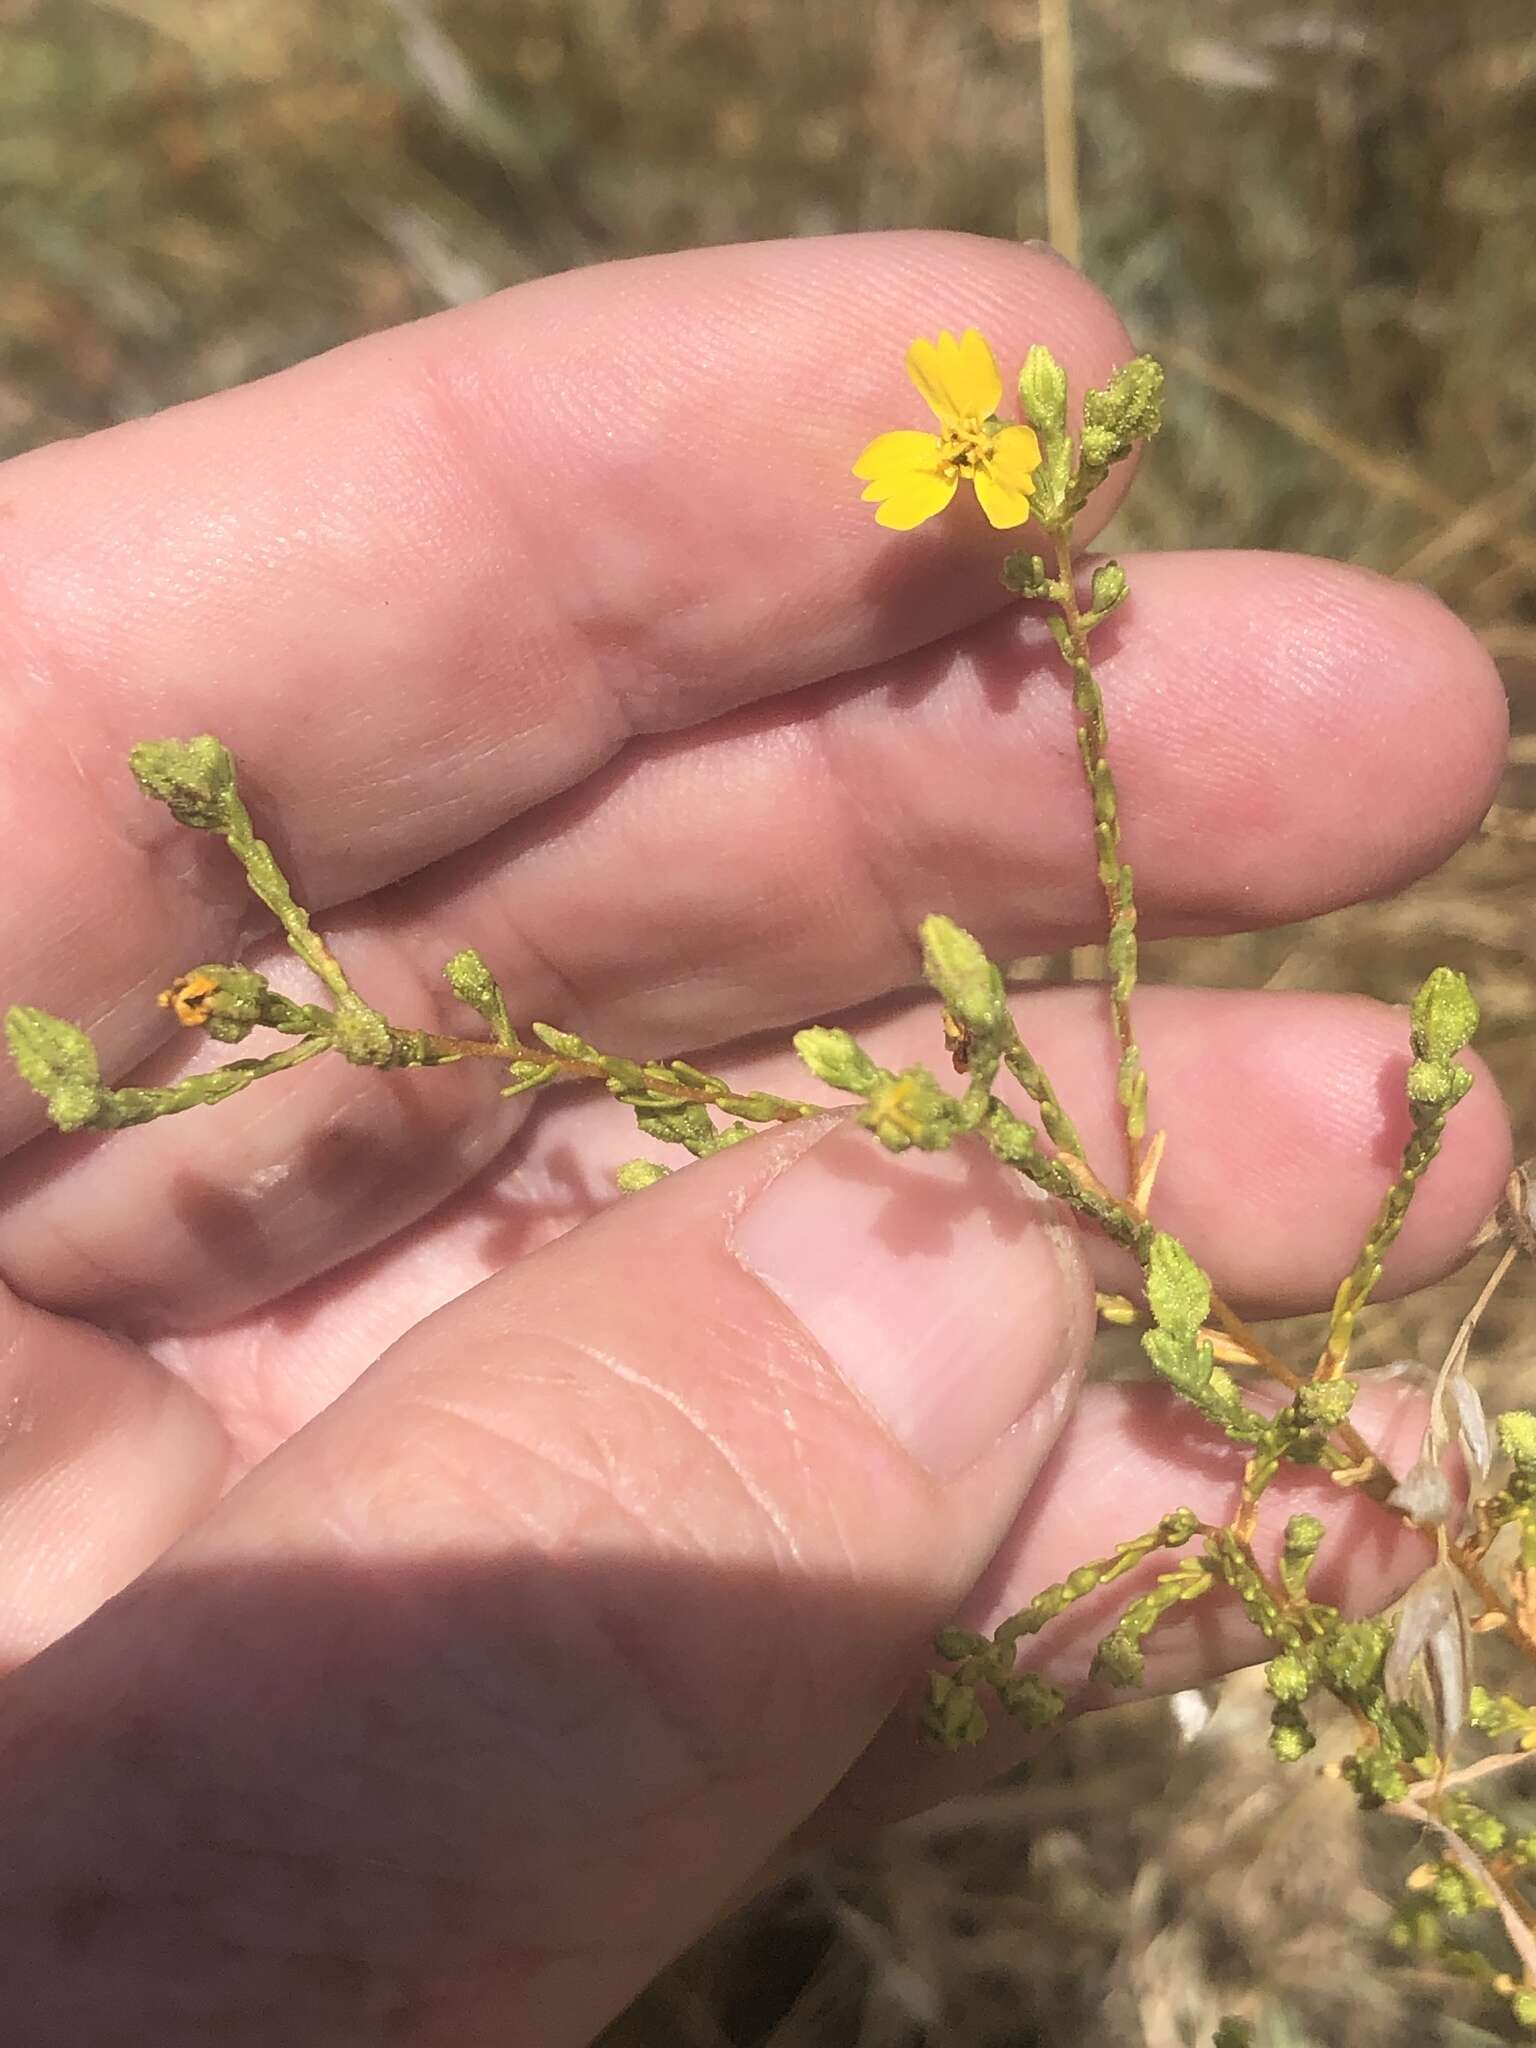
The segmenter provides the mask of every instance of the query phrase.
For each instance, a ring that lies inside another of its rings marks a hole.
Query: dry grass
[[[1402,899],[1250,940],[1157,948],[1159,974],[1401,994],[1444,956],[1472,969],[1489,1017],[1484,1042],[1532,1141],[1536,819],[1536,355],[1530,346],[1536,176],[1536,31],[1527,1],[1265,0],[874,0],[862,9],[786,0],[325,0],[0,0],[0,252],[6,283],[0,448],[79,431],[264,371],[368,329],[556,266],[684,244],[907,222],[1083,239],[1086,264],[1175,370],[1174,421],[1125,520],[1128,539],[1151,545],[1251,543],[1329,553],[1430,583],[1474,625],[1506,669],[1518,740],[1501,806],[1474,845]],[[1026,1784],[914,1825],[803,1875],[703,1948],[614,2032],[640,2048],[1132,2044],[1183,2048],[1234,2007],[1258,2018],[1262,2048],[1499,2039],[1497,2016],[1405,1967],[1382,1943],[1379,1891],[1399,1881],[1411,1849],[1393,1823],[1366,1826],[1324,1780],[1270,1769],[1257,1742],[1252,1681],[1236,1681],[1195,1742],[1153,1704],[1071,1729]],[[1530,1276],[1500,1298],[1481,1368],[1503,1398],[1536,1387]],[[1466,1289],[1451,1285],[1394,1317],[1381,1348],[1430,1352],[1455,1323]],[[1294,1845],[1305,1840],[1310,1877],[1298,1897]]]

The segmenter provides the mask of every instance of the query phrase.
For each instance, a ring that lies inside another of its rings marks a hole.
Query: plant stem
[[[1089,629],[1076,598],[1070,524],[1050,529],[1057,572],[1056,600],[1065,632],[1062,653],[1073,675],[1073,707],[1077,716],[1078,745],[1092,804],[1097,870],[1109,917],[1108,960],[1111,1012],[1118,1053],[1117,1093],[1123,1115],[1130,1182],[1134,1187],[1139,1175],[1145,1120],[1146,1079],[1134,1033],[1130,1004],[1139,969],[1132,871],[1122,856],[1117,792],[1108,756],[1108,729],[1103,700],[1089,653]]]
[[[507,1047],[490,1040],[424,1032],[412,1034],[419,1042],[425,1064],[435,1064],[463,1058],[489,1058],[506,1062],[518,1056]],[[607,1079],[610,1071],[602,1060],[572,1057],[540,1045],[536,1052],[523,1051],[522,1057],[536,1059],[540,1065],[559,1069],[562,1080]],[[673,1078],[647,1073],[645,1089],[674,1098],[679,1104],[695,1103],[712,1107],[721,1101],[721,1090],[702,1088]],[[759,1120],[768,1123],[787,1123],[824,1112],[826,1106],[792,1099],[772,1098],[776,1106]]]

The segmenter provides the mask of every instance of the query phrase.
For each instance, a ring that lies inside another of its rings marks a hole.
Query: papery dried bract
[[[1437,1751],[1445,1755],[1465,1724],[1471,1683],[1471,1636],[1459,1579],[1447,1564],[1438,1561],[1410,1590],[1403,1603],[1383,1670],[1383,1684],[1389,1701],[1424,1708]]]

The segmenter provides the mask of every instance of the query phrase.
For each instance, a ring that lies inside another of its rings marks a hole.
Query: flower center
[[[938,465],[942,474],[949,478],[973,476],[991,457],[995,436],[987,424],[976,418],[967,418],[942,434],[938,454]]]

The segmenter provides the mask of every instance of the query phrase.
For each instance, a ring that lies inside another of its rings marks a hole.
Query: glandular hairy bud
[[[1005,986],[1000,972],[972,934],[942,915],[931,915],[923,920],[921,935],[925,978],[942,998],[950,1012],[980,1040],[994,1043],[1008,1026]]]
[[[1411,1040],[1414,1053],[1420,1061],[1447,1062],[1470,1043],[1479,1022],[1479,1009],[1465,976],[1443,965],[1432,970],[1415,996],[1411,1011]]]
[[[1151,438],[1161,426],[1161,395],[1165,376],[1160,365],[1150,356],[1139,356],[1119,370],[1105,388],[1085,394],[1080,448],[1084,468],[1101,471],[1128,456],[1138,441]]]
[[[58,1128],[68,1133],[90,1125],[105,1095],[97,1058],[91,1039],[75,1025],[39,1009],[17,1005],[8,1010],[5,1027],[10,1051],[22,1078],[46,1099],[49,1116]]]
[[[1068,384],[1065,372],[1048,347],[1036,343],[1027,353],[1019,378],[1020,404],[1041,436],[1065,432],[1065,416]]]
[[[1114,560],[1100,565],[1093,573],[1091,588],[1091,601],[1093,610],[1100,614],[1106,613],[1122,602],[1128,592],[1128,580],[1122,566]]]
[[[1536,1469],[1536,1415],[1528,1411],[1507,1411],[1496,1418],[1495,1429],[1501,1450],[1520,1470]]]
[[[145,793],[165,804],[178,823],[193,829],[221,832],[228,827],[237,798],[234,762],[227,748],[209,734],[185,741],[169,740],[142,743],[132,749],[129,759],[132,772]]]
[[[881,1072],[847,1031],[839,1027],[810,1026],[796,1033],[793,1042],[798,1055],[814,1076],[828,1085],[855,1094],[867,1096],[881,1078]]]

